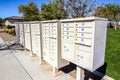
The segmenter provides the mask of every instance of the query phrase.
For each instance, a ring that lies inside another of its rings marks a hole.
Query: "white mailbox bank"
[[[81,67],[90,71],[94,71],[95,70],[104,64],[105,51],[106,39],[107,22],[106,19],[94,17],[90,17],[86,18],[70,19],[61,20],[61,36],[62,52],[62,58],[76,64],[77,65]]]
[[[21,22],[18,23],[18,27],[19,31],[18,29],[19,36],[19,40],[21,45],[24,46],[25,46],[25,41],[24,34],[24,30],[23,23]]]
[[[41,63],[42,56],[41,49],[41,26],[39,21],[32,21],[34,22],[30,22],[30,26],[31,38],[32,49],[32,53],[37,55],[38,57],[39,55],[40,61],[40,65]]]
[[[55,70],[64,66],[68,64],[68,61],[65,60],[61,58],[61,32],[60,34],[61,30],[60,25],[58,21],[57,20],[53,20],[51,21],[43,21],[41,22],[42,24],[41,23],[42,27],[42,44],[43,48],[42,46],[43,52],[43,59],[51,65],[53,66],[53,73],[55,73]]]
[[[31,38],[30,31],[30,23],[28,22],[23,22],[24,33],[25,39],[25,48],[31,51],[31,39],[30,36]]]

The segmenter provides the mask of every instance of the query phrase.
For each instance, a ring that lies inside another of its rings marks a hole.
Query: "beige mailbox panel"
[[[43,57],[46,61],[48,58],[47,58],[49,54],[49,24],[47,22],[46,24],[42,24],[41,28],[42,26],[42,41],[43,53]]]
[[[23,46],[25,46],[24,41],[25,40],[24,37],[24,29],[22,28],[24,28],[22,23],[19,23],[19,32],[20,40],[20,44]]]
[[[61,57],[61,52],[60,48],[61,48],[60,36],[61,34],[57,32],[60,32],[60,28],[61,30],[60,25],[58,28],[58,24],[57,21],[47,21],[49,22],[45,21],[47,22],[42,22],[42,40],[43,54],[43,59],[51,65],[57,69],[64,66],[68,64],[68,61],[63,60]]]
[[[40,36],[40,23],[39,22],[37,23],[33,23],[32,21],[31,26],[31,31],[32,45],[32,49],[33,53],[37,55],[37,56],[41,56],[41,45],[40,41],[41,43]]]
[[[93,71],[95,70],[104,64],[105,49],[106,37],[106,29],[107,23],[105,19],[98,18],[92,17],[91,18],[87,18],[71,19],[61,20],[61,36],[62,52],[62,58],[63,58],[78,65],[79,66],[88,70]]]
[[[25,41],[25,48],[29,50],[31,50],[31,44],[30,39],[31,41],[30,36],[30,27],[29,23],[23,23],[24,25],[24,29]]]
[[[18,41],[20,37],[19,34],[19,24],[17,23],[15,23],[15,28],[16,40]]]

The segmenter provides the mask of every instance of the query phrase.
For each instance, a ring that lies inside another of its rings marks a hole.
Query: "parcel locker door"
[[[69,61],[74,62],[75,57],[75,53],[74,48],[75,50],[75,44],[71,43],[62,42],[62,58],[63,58]]]
[[[78,50],[76,50],[76,59],[75,57],[76,61],[76,64],[88,70],[91,70],[91,65],[93,64],[92,61],[91,57],[92,59],[91,54],[91,53],[86,51]]]

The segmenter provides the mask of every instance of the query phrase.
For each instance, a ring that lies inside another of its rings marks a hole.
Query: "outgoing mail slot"
[[[92,28],[87,28],[81,27],[83,28],[76,28],[76,32],[81,32],[92,33]]]
[[[83,38],[78,38],[74,39],[77,41],[74,42],[79,43],[85,45],[86,45],[90,46],[91,44],[91,39]]]
[[[76,37],[81,38],[92,38],[92,34],[86,33],[76,33]]]
[[[80,50],[84,51],[91,52],[92,48],[91,50],[91,47],[80,45],[76,44],[76,46],[75,44],[76,50]]]

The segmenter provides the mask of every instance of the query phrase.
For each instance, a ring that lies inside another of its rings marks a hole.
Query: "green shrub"
[[[4,32],[14,35],[15,35],[15,28],[4,28]]]
[[[8,29],[8,33],[11,34],[12,34],[12,29]]]
[[[8,29],[6,28],[4,28],[4,32],[8,33]]]

